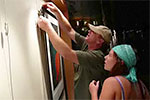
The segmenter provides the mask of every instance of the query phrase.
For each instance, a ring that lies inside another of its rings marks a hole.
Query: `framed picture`
[[[48,72],[49,76],[49,80],[50,84],[49,83],[46,85],[50,85],[50,90],[51,88],[50,92],[51,94],[50,98],[54,100],[58,100],[60,99],[62,94],[64,90],[64,83],[63,68],[64,64],[63,66],[63,60],[62,58],[57,51],[56,51],[51,42],[49,39],[48,34],[46,33],[43,40],[45,41],[45,47],[43,47],[47,50],[45,50],[47,55],[47,62],[48,68],[46,68],[50,71]],[[54,29],[59,36],[61,35],[60,33],[59,26],[58,22],[55,16],[52,12],[45,9],[42,9],[42,11],[40,11],[40,17],[41,15],[47,18]],[[45,76],[47,77],[47,73]],[[43,34],[42,32],[41,34]]]

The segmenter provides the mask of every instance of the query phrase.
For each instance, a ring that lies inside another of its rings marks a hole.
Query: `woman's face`
[[[106,57],[105,55],[105,62],[104,69],[108,71],[111,71],[114,66],[117,62],[117,57],[114,51],[112,49]]]

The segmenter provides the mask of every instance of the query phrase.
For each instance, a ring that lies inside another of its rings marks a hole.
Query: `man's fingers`
[[[39,16],[39,19],[43,19],[44,17],[43,16]]]

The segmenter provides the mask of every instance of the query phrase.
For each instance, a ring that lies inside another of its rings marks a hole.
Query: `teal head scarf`
[[[136,73],[136,71],[134,67],[136,64],[136,57],[135,53],[132,48],[131,45],[123,44],[124,45],[119,45],[112,48],[113,50],[121,60],[123,60],[126,65],[127,66],[129,70],[129,74],[126,76],[125,77],[129,80],[133,82],[137,82]]]

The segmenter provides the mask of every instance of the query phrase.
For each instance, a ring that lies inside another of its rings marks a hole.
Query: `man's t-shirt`
[[[75,64],[74,65],[74,69],[75,73],[74,80],[75,84],[74,82],[75,94],[75,99],[83,99],[81,100],[86,99],[91,99],[90,96],[89,87],[89,83],[93,80],[99,80],[101,84],[107,76],[108,73],[104,70],[104,56],[105,56],[103,52],[99,49],[90,51],[88,50],[88,46],[86,42],[85,43],[85,38],[77,33],[75,35],[75,39],[77,43],[81,48],[81,50],[78,50],[76,51],[79,63],[79,65]]]

